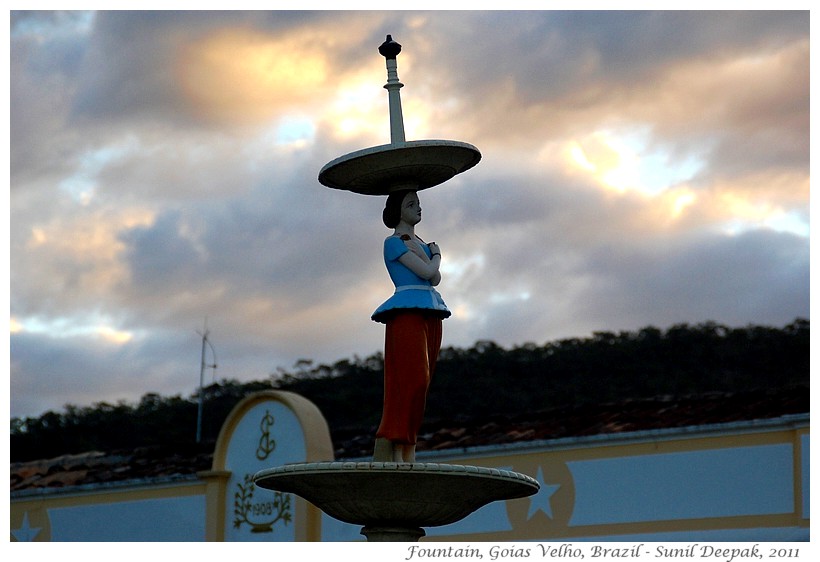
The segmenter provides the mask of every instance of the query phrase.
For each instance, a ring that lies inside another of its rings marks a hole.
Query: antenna
[[[202,337],[200,377],[198,407],[196,433],[196,443],[201,443],[201,437],[202,416],[203,408],[203,380],[206,367],[212,368],[212,379],[215,375],[215,370],[217,367],[215,350],[208,338],[209,332],[207,328],[207,317],[205,317],[204,332],[196,331]],[[213,360],[213,364],[206,364],[205,360],[206,354],[206,344],[210,347]]]

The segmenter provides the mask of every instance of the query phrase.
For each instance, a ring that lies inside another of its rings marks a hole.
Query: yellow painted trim
[[[190,483],[170,484],[166,485],[149,483],[140,487],[107,488],[94,490],[83,490],[62,494],[46,494],[23,498],[16,498],[12,500],[12,506],[26,506],[39,503],[47,504],[49,509],[90,505],[116,503],[131,501],[149,500],[193,496],[205,496],[206,488],[202,481],[191,481]]]
[[[580,446],[551,448],[547,445],[541,447],[510,452],[506,454],[502,451],[488,455],[478,454],[474,456],[467,454],[453,457],[458,463],[482,465],[491,467],[509,465],[521,459],[547,455],[552,458],[559,457],[567,462],[674,453],[712,450],[756,446],[783,444],[793,445],[795,441],[795,430],[774,430],[769,432],[713,436],[697,436],[674,439],[663,439],[653,440],[650,436],[644,441],[609,444],[605,443],[587,443]],[[454,459],[445,462],[457,462]]]
[[[808,519],[803,512],[803,466],[802,461],[805,455],[810,454],[810,451],[805,451],[803,445],[803,437],[810,435],[810,430],[806,428],[794,432],[793,440],[794,446],[793,450],[794,454],[794,468],[795,472],[794,483],[794,499],[795,505],[794,509],[801,524],[808,526]]]
[[[205,540],[210,542],[217,541],[224,541],[225,537],[225,512],[224,508],[226,500],[227,483],[231,475],[231,471],[212,471],[198,472],[198,476],[204,480],[206,485]]]

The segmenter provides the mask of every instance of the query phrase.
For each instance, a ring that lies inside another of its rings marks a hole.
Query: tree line
[[[797,319],[781,328],[763,326],[729,327],[711,322],[696,325],[678,324],[664,330],[650,326],[636,331],[596,332],[590,337],[562,339],[539,345],[531,343],[505,348],[491,341],[479,341],[469,348],[445,347],[441,351],[428,398],[425,419],[427,423],[544,411],[569,405],[578,406],[667,396],[678,397],[707,393],[809,387],[809,320]],[[344,359],[328,365],[300,359],[291,369],[279,368],[266,379],[244,383],[224,379],[203,389],[202,444],[194,444],[199,391],[184,399],[181,395],[164,397],[152,392],[144,395],[137,404],[100,402],[86,408],[68,404],[61,412],[49,411],[38,417],[11,418],[10,452],[12,462],[49,458],[65,454],[159,446],[181,452],[211,449],[227,415],[242,398],[259,390],[280,389],[295,392],[316,403],[327,420],[332,434],[373,433],[381,417],[383,356],[379,352],[365,358]]]

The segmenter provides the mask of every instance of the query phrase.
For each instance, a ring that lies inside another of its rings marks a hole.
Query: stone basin
[[[421,528],[445,525],[458,521],[490,502],[526,497],[538,492],[539,484],[535,479],[519,473],[492,468],[434,463],[322,462],[286,465],[260,471],[253,478],[256,485],[263,488],[296,494],[312,503],[327,514],[343,522],[364,526],[362,533],[372,540],[367,529],[393,529],[418,530],[416,536],[424,536]],[[374,540],[394,540],[382,538]]]

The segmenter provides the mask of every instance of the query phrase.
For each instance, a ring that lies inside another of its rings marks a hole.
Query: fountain
[[[422,462],[382,462],[375,459],[371,462],[317,462],[286,465],[260,471],[252,478],[258,487],[299,495],[330,516],[347,523],[362,526],[361,532],[369,542],[388,541],[416,541],[425,535],[424,528],[450,524],[460,520],[488,503],[526,497],[539,491],[539,482],[527,475],[494,468]],[[442,140],[406,141],[399,91],[403,85],[398,78],[397,59],[402,47],[388,35],[378,52],[386,58],[390,119],[391,143],[349,153],[330,162],[321,169],[318,178],[321,185],[365,195],[384,195],[403,190],[418,191],[438,185],[475,166],[482,157],[477,148],[465,142]]]

